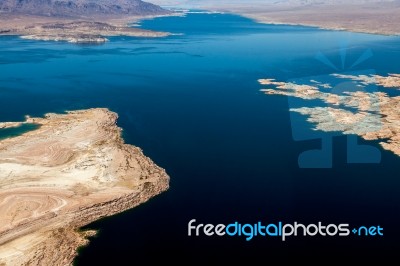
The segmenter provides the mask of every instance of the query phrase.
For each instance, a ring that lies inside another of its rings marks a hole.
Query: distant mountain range
[[[67,17],[82,16],[111,15],[148,15],[167,14],[168,11],[156,5],[138,0],[0,0],[0,11],[8,13],[47,16]]]

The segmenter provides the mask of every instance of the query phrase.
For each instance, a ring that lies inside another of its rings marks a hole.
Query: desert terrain
[[[224,12],[235,13],[251,18],[263,23],[305,25],[328,29],[389,35],[400,35],[400,1],[396,0],[352,0],[348,1],[318,0],[278,0],[274,1],[262,0],[251,0],[247,1],[235,0],[228,1],[226,0],[217,1],[207,0],[198,1],[188,0],[184,1],[162,0],[152,0],[153,3],[172,8],[176,7],[185,8],[193,8]]]
[[[136,147],[124,143],[121,137],[121,129],[116,125],[117,115],[106,109],[89,109],[59,114],[48,114],[43,118],[27,117],[25,123],[35,123],[40,127],[16,137],[3,139],[0,143],[0,265],[70,265],[77,253],[77,248],[88,243],[87,237],[93,235],[94,231],[80,231],[79,228],[103,217],[109,216],[137,206],[154,196],[168,189],[170,179],[164,170],[156,165]],[[22,122],[0,124],[0,128],[18,127]]]
[[[104,22],[71,19],[67,18],[50,18],[37,16],[23,15],[8,15],[0,18],[0,35],[20,35],[21,38],[28,39],[48,41],[64,41],[72,43],[103,43],[108,41],[108,37],[113,36],[148,37],[165,37],[170,33],[145,30],[139,28],[129,27],[128,24],[140,18],[137,17],[127,17],[123,19],[119,19],[111,18],[103,20]]]
[[[26,39],[49,41],[64,41],[74,43],[103,43],[107,41],[109,36],[153,37],[164,37],[170,33],[145,30],[139,28],[131,27],[131,23],[143,18],[169,15],[171,12],[156,5],[138,0],[117,0],[113,1],[107,0],[79,0],[69,1],[61,0],[57,1],[53,0],[46,1],[42,0],[4,0],[0,2],[0,35],[18,35]]]

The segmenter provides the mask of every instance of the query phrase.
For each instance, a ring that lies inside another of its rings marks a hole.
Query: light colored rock
[[[169,178],[164,170],[156,165],[136,147],[124,143],[121,137],[121,129],[116,126],[117,115],[105,109],[89,109],[78,111],[73,111],[66,114],[49,114],[42,118],[27,118],[27,122],[40,124],[39,128],[17,137],[0,140],[0,264],[11,265],[70,265],[75,257],[77,247],[87,244],[87,237],[94,232],[79,232],[79,228],[100,218],[118,213],[136,206],[169,188]]]
[[[171,34],[167,32],[152,31],[128,26],[131,22],[137,21],[140,17],[123,17],[118,19],[105,17],[100,22],[93,20],[87,20],[67,18],[45,17],[14,15],[5,14],[0,17],[0,35],[18,35],[25,39],[49,41],[64,41],[74,43],[103,43],[107,41],[107,37],[114,36],[145,37],[164,37]]]
[[[319,86],[320,82],[311,79],[310,84],[315,84],[317,85],[298,84],[287,82],[276,81],[272,79],[260,79],[259,83],[268,88],[260,90],[267,94],[272,95],[283,95],[291,97],[295,97],[307,100],[321,100],[327,104],[324,106],[311,106],[289,109],[292,111],[308,116],[308,121],[315,124],[315,130],[319,130],[328,132],[339,131],[345,134],[355,134],[367,140],[382,140],[381,145],[384,149],[389,150],[400,156],[400,96],[391,97],[386,93],[378,91],[376,92],[357,91],[337,93],[325,91],[322,92],[323,87]],[[375,84],[383,89],[392,88],[400,89],[400,74],[389,74],[388,76],[370,75],[351,75],[333,74],[333,76],[339,79],[345,79],[362,84],[361,88],[368,85]],[[333,87],[329,84],[324,84],[324,87]]]

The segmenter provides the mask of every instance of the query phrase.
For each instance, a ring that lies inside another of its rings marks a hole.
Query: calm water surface
[[[0,121],[22,121],[25,115],[39,116],[43,113],[94,107],[107,107],[120,114],[119,124],[124,130],[125,142],[142,147],[146,155],[165,168],[171,177],[171,187],[169,191],[132,210],[91,224],[87,228],[100,229],[99,234],[88,247],[81,249],[75,265],[95,265],[100,263],[153,262],[162,256],[169,261],[180,261],[185,253],[196,262],[209,262],[245,259],[250,262],[262,257],[275,256],[285,259],[303,254],[311,256],[316,253],[357,255],[362,253],[379,254],[398,250],[397,238],[400,234],[399,158],[388,152],[382,152],[382,162],[378,164],[346,164],[346,137],[334,138],[334,160],[332,169],[300,169],[297,164],[298,154],[306,150],[319,148],[320,140],[293,141],[287,97],[265,96],[257,82],[258,78],[274,78],[285,81],[310,76],[324,76],[336,72],[372,70],[379,74],[400,73],[400,38],[343,32],[325,31],[308,27],[278,25],[262,25],[238,16],[226,14],[189,14],[185,17],[166,17],[142,21],[143,28],[184,34],[165,38],[146,39],[115,37],[102,46],[78,46],[65,43],[39,42],[10,37],[0,37]],[[247,242],[241,237],[187,237],[187,222],[196,218],[199,223],[264,222],[343,223],[358,225],[381,225],[385,231],[384,238],[293,238],[285,242],[270,238],[257,238]],[[317,54],[324,54],[335,68],[316,60]],[[350,68],[366,51],[373,56]]]

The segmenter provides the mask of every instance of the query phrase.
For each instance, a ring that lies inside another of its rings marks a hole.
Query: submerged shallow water
[[[273,78],[284,81],[313,76],[323,77],[332,73],[371,70],[379,74],[400,73],[400,38],[335,31],[326,31],[309,27],[259,24],[239,16],[224,14],[189,14],[185,17],[166,17],[142,21],[142,28],[168,31],[184,35],[153,39],[114,37],[103,46],[78,46],[65,43],[39,42],[10,37],[0,37],[0,121],[22,121],[24,115],[39,116],[45,113],[94,107],[107,107],[120,115],[118,123],[123,129],[126,142],[138,146],[171,176],[171,187],[169,191],[132,210],[91,224],[88,228],[100,229],[99,235],[91,240],[90,246],[81,249],[75,265],[90,265],[98,263],[149,262],[157,261],[161,253],[169,261],[181,260],[184,253],[196,261],[228,261],[242,259],[252,261],[262,256],[278,256],[283,259],[303,254],[332,253],[353,255],[359,252],[393,252],[397,246],[400,198],[398,191],[400,183],[397,177],[400,159],[390,152],[382,151],[382,162],[378,164],[346,164],[346,137],[334,138],[333,167],[329,169],[300,169],[297,162],[300,152],[320,147],[320,139],[294,141],[287,97],[267,96],[260,92],[259,78]],[[384,238],[317,238],[293,238],[283,243],[280,239],[259,237],[247,242],[244,237],[187,237],[187,223],[192,219],[197,219],[198,223],[263,222],[346,223],[357,225],[381,225],[385,231]],[[363,54],[373,55],[351,68]],[[304,118],[298,117],[304,127],[311,128]],[[322,53],[331,63],[320,61]]]

